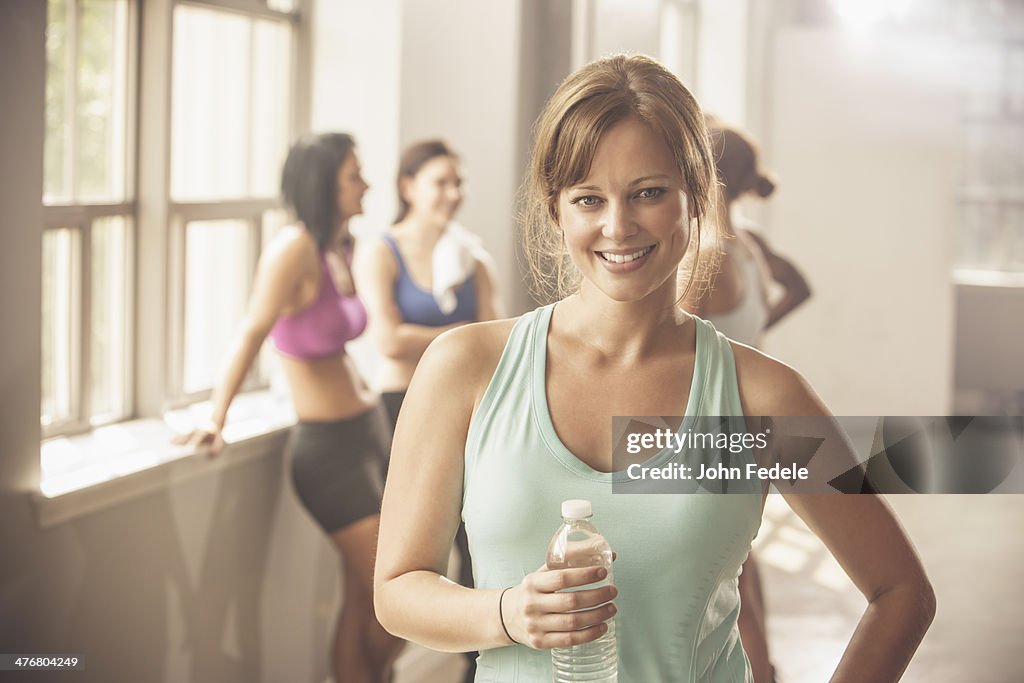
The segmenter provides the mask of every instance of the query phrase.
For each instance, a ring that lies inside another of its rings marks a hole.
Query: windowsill
[[[953,282],[958,285],[984,287],[1024,288],[1024,273],[973,269],[956,269],[953,273]]]
[[[294,423],[294,414],[289,396],[271,391],[258,391],[240,395],[233,401],[224,435],[228,445],[216,459],[205,457],[205,451],[172,444],[174,436],[188,431],[209,414],[209,404],[205,402],[167,413],[163,419],[151,418],[130,421],[98,428],[85,435],[50,439],[42,443],[40,491],[32,495],[41,527],[47,527],[169,487],[199,476],[210,474],[281,450],[286,429]]]

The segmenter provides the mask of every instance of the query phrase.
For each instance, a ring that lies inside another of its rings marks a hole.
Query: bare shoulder
[[[770,356],[748,346],[735,342],[730,342],[735,360],[740,395],[744,414],[768,416],[828,414],[828,410],[803,376],[792,367]]]
[[[377,264],[383,265],[388,264],[394,267],[395,259],[390,247],[381,237],[370,237],[362,239],[357,242],[357,253],[362,255]]]
[[[280,229],[267,246],[262,257],[265,261],[286,264],[301,264],[315,262],[319,252],[317,244],[310,232],[299,225],[290,225]]]
[[[424,360],[429,355],[436,357],[439,361],[444,360],[456,363],[464,371],[471,372],[478,370],[492,374],[500,358],[511,332],[518,318],[511,318],[466,324],[453,329],[437,337],[428,348]]]
[[[364,270],[364,275],[374,274],[379,275],[385,275],[393,279],[398,273],[397,263],[391,250],[384,240],[378,237],[371,237],[357,240],[354,259],[355,266]]]
[[[422,375],[425,381],[443,381],[454,391],[467,398],[472,398],[475,405],[482,396],[493,375],[517,318],[513,318],[467,324],[448,331],[438,336],[427,349],[418,366],[413,380]]]

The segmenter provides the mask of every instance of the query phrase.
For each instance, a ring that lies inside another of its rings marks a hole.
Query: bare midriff
[[[378,397],[361,379],[351,358],[343,352],[330,357],[315,359],[298,359],[279,354],[290,389],[297,419],[301,421],[332,421],[344,419],[364,413],[376,405]]]

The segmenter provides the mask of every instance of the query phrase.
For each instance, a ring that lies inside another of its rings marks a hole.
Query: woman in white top
[[[731,236],[722,246],[721,262],[712,286],[688,302],[686,308],[713,323],[717,329],[730,338],[753,347],[759,347],[762,334],[788,315],[810,297],[811,290],[800,270],[787,258],[772,250],[765,239],[754,230],[752,225],[736,214],[734,205],[741,199],[748,196],[767,198],[774,193],[776,185],[771,176],[760,168],[758,150],[753,141],[742,132],[709,118],[709,130],[715,155],[717,175],[722,188],[723,201],[720,206],[719,217],[727,234]],[[780,294],[772,297],[772,289],[782,289]]]
[[[731,339],[755,348],[760,346],[762,334],[810,297],[810,288],[804,276],[792,262],[770,249],[765,239],[752,229],[751,225],[735,214],[734,205],[742,198],[752,195],[763,199],[772,196],[776,187],[771,175],[760,168],[758,149],[751,139],[742,132],[709,117],[709,129],[723,201],[719,207],[719,220],[725,233],[732,238],[725,241],[721,250],[719,268],[711,286],[686,302],[686,309],[712,322],[717,329]],[[776,680],[766,637],[765,610],[759,567],[754,555],[750,554],[744,564],[739,584],[742,607],[739,619],[739,627],[743,644],[751,663],[756,683],[770,683]],[[781,288],[781,295],[771,297],[773,287]]]

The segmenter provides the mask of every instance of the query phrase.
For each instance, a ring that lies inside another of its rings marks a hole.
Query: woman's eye
[[[641,199],[653,199],[661,196],[665,192],[665,188],[646,188],[637,193],[637,197]]]
[[[592,207],[597,205],[601,200],[595,196],[586,195],[588,196],[582,196],[571,200],[571,204],[575,205],[579,205],[585,207]]]

